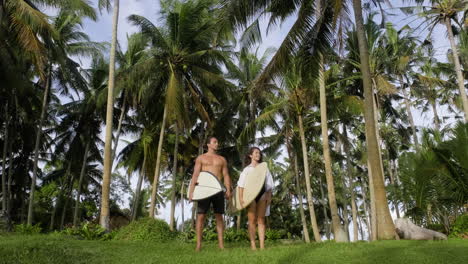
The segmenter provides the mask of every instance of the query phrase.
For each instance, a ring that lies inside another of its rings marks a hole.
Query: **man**
[[[226,188],[226,193],[223,195],[222,191],[218,194],[198,201],[196,229],[197,240],[196,251],[200,251],[202,239],[204,223],[206,216],[211,204],[213,205],[213,210],[216,218],[216,222],[218,238],[218,244],[220,249],[224,249],[223,233],[224,229],[223,215],[224,213],[224,198],[229,199],[231,195],[231,181],[228,170],[226,159],[216,153],[218,146],[218,140],[214,137],[209,137],[206,143],[209,150],[205,154],[198,156],[196,160],[190,188],[189,191],[189,201],[192,201],[195,184],[201,171],[206,171],[211,173],[217,177],[221,181],[224,177],[224,184]]]

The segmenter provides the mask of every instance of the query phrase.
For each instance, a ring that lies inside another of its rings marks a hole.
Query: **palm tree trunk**
[[[324,221],[323,226],[324,224],[325,233],[327,240],[330,240],[331,234],[331,225],[329,217],[328,218],[327,204],[324,191],[323,190],[323,186],[321,177],[318,177],[318,184],[320,191],[320,198],[324,217]]]
[[[302,115],[298,113],[299,130],[301,141],[302,150],[304,167],[304,175],[306,183],[307,197],[308,204],[312,227],[314,235],[315,242],[321,242],[321,239],[316,219],[315,211],[312,196],[312,191],[310,181],[309,165],[307,151],[305,136],[303,124]]]
[[[179,134],[179,128],[177,122],[175,125],[175,134],[176,132],[175,139],[174,153],[173,168],[172,184],[171,201],[170,222],[170,230],[174,232],[175,221],[175,217],[176,197],[176,188],[177,172],[178,166],[177,168],[178,154]]]
[[[409,96],[404,87],[404,84],[402,76],[399,77],[400,81],[400,84],[403,95],[406,110],[409,120],[412,131],[414,144],[415,144],[417,150],[419,148],[419,144],[415,125],[413,116],[411,111],[411,107],[409,99]]]
[[[362,77],[364,89],[365,106],[364,111],[366,134],[367,152],[370,166],[369,175],[373,182],[373,187],[375,195],[374,202],[376,210],[377,224],[377,239],[394,239],[396,236],[394,224],[389,211],[382,171],[379,154],[379,149],[376,134],[376,129],[375,125],[372,92],[371,76],[369,62],[369,55],[363,21],[361,0],[353,0],[353,6],[355,17],[357,33],[359,45]]]
[[[343,122],[343,136],[344,140],[343,145],[343,149],[345,153],[346,159],[346,166],[349,182],[349,191],[351,195],[351,206],[352,212],[353,232],[353,241],[358,241],[358,225],[356,200],[354,188],[354,175],[352,166],[351,161],[351,157],[349,144],[346,125]]]
[[[377,234],[377,218],[376,214],[375,195],[374,188],[372,188],[373,184],[373,177],[369,176],[369,187],[368,187],[370,195],[370,220],[371,228],[370,237],[369,235],[371,241],[374,241],[378,239]],[[369,158],[367,162],[368,164],[369,175],[373,175],[372,174]]]
[[[121,132],[123,120],[125,116],[126,108],[126,95],[124,95],[124,97],[123,104],[121,108],[121,112],[118,123],[116,135],[114,143],[114,147],[112,151],[112,160],[116,159],[115,158],[116,152],[118,145],[119,140]]]
[[[10,211],[11,213],[13,195],[11,189],[12,184],[13,166],[13,158],[14,160],[12,149],[12,142],[10,142],[9,145],[8,150],[9,154],[8,161],[9,162],[8,169],[7,191],[7,192],[9,196],[8,198],[7,209],[7,215],[10,216]]]
[[[184,188],[185,186],[182,167],[180,167],[180,171],[181,170],[179,174],[182,175],[182,181],[180,194],[181,208],[181,220],[182,218],[181,232],[184,232],[185,221],[184,212],[184,202],[185,204],[184,197],[184,192],[185,192]]]
[[[84,177],[86,170],[87,159],[89,150],[90,141],[88,140],[87,140],[84,153],[82,166],[81,168],[79,181],[78,186],[77,195],[76,195],[74,212],[73,221],[73,227],[77,227],[79,223],[79,215],[78,217],[79,212],[80,200],[82,188],[81,188],[83,183]]]
[[[60,185],[56,203],[53,209],[51,214],[51,218],[49,228],[51,230],[55,229],[54,228],[55,222],[55,218],[57,210],[62,201],[63,191],[66,187],[66,182],[64,182],[64,183]],[[67,169],[65,173],[65,179],[68,179],[68,175],[70,174],[71,166],[71,162],[69,162],[67,166]]]
[[[431,107],[432,107],[434,118],[434,122],[436,131],[440,132],[441,125],[440,123],[440,119],[437,111],[436,102],[434,101],[435,102],[430,102]]]
[[[9,194],[8,195],[7,188],[6,184],[7,182],[6,163],[7,155],[8,143],[9,145],[8,138],[9,126],[8,105],[8,101],[5,106],[5,128],[3,144],[2,166],[2,211],[5,212],[7,211],[7,207]]]
[[[339,218],[334,185],[334,179],[332,173],[328,134],[328,125],[326,103],[326,96],[324,74],[324,68],[323,70],[324,63],[323,56],[320,56],[319,77],[320,103],[321,122],[322,140],[323,151],[325,168],[325,172],[327,185],[328,197],[332,221],[332,225],[334,237],[335,241],[340,242],[348,242],[348,238],[341,225],[340,218]]]
[[[165,126],[167,115],[167,107],[165,106],[163,115],[163,119],[161,125],[160,135],[158,144],[157,155],[157,159],[156,161],[154,177],[152,187],[151,202],[149,212],[149,217],[154,218],[155,216],[156,197],[159,178],[160,168],[160,163],[161,157],[162,147],[164,136]]]
[[[388,170],[390,178],[390,183],[395,187],[393,188],[398,189],[398,183],[397,185],[394,179],[392,161],[390,161],[392,160],[388,161]],[[399,208],[396,196],[393,201],[394,207],[395,207],[395,211],[397,218],[400,218],[400,216]]]
[[[139,174],[136,188],[135,193],[135,195],[133,203],[132,213],[131,217],[131,221],[135,221],[137,217],[139,205],[142,184],[145,173],[146,167],[147,154],[146,151],[144,151],[144,155],[142,167]]]
[[[288,137],[287,139],[287,144],[288,154],[290,158],[290,160],[293,159],[294,164],[293,162],[295,181],[295,187],[298,201],[299,205],[299,210],[301,218],[301,221],[303,229],[304,238],[306,243],[310,243],[310,238],[307,225],[307,221],[305,215],[303,205],[303,197],[302,192],[300,186],[300,181],[299,176],[298,165],[297,156],[293,156],[292,150]]]
[[[70,180],[66,196],[65,197],[65,201],[64,206],[62,212],[60,226],[60,230],[62,230],[65,222],[66,213],[70,199],[71,199],[71,194],[73,189],[74,175],[75,174],[71,174],[70,176]]]
[[[100,226],[109,231],[110,227],[110,210],[109,205],[111,176],[113,159],[112,161],[112,140],[113,118],[114,96],[115,70],[116,49],[119,11],[119,0],[114,0],[113,21],[112,40],[110,54],[109,75],[107,101],[105,143],[104,156],[104,173],[102,183],[101,209],[100,214]]]
[[[458,85],[462,102],[465,116],[465,121],[468,122],[468,100],[465,87],[463,74],[461,68],[458,52],[458,50],[455,42],[454,35],[452,30],[451,21],[449,17],[447,17],[444,22],[447,28],[448,35],[452,50],[453,57],[454,61],[455,69],[457,76]]]
[[[45,119],[47,108],[48,102],[48,96],[51,84],[52,72],[52,65],[48,65],[47,74],[44,93],[43,96],[41,112],[39,123],[37,128],[36,135],[34,153],[33,173],[32,176],[31,187],[29,201],[28,213],[27,222],[28,225],[32,225],[34,209],[34,197],[36,185],[37,174],[39,154],[40,141],[42,134],[42,129]]]

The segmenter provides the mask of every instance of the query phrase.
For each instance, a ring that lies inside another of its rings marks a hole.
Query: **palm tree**
[[[150,217],[154,217],[154,211],[160,171],[160,159],[162,146],[167,119],[172,122],[177,121],[178,125],[182,127],[188,124],[187,115],[184,102],[190,101],[203,121],[212,126],[211,116],[213,116],[210,102],[219,104],[226,100],[221,87],[231,87],[229,83],[225,81],[219,67],[221,63],[225,62],[226,54],[222,49],[225,44],[226,37],[219,36],[219,25],[216,20],[219,10],[211,9],[213,2],[206,0],[195,2],[174,2],[162,11],[164,23],[162,27],[157,27],[146,18],[136,15],[130,15],[129,20],[140,28],[141,32],[150,39],[152,45],[149,58],[139,65],[140,69],[146,74],[144,78],[151,80],[153,84],[146,89],[157,87],[165,92],[164,111],[159,143],[152,190],[150,212]],[[145,91],[151,93],[149,89]]]
[[[112,36],[110,55],[109,71],[107,100],[105,141],[104,154],[104,166],[102,186],[101,206],[100,219],[100,224],[104,229],[109,230],[110,212],[109,207],[110,187],[112,167],[112,140],[114,97],[115,75],[116,48],[117,44],[118,16],[119,18],[119,0],[114,0],[113,13]],[[104,5],[109,6],[109,0],[100,0],[99,3],[100,6]]]
[[[434,27],[439,24],[445,25],[450,43],[451,46],[454,66],[457,78],[457,82],[465,116],[465,121],[468,121],[468,100],[465,87],[464,78],[460,62],[460,58],[458,48],[455,41],[455,38],[452,27],[453,27],[452,21],[461,28],[462,27],[458,19],[458,14],[467,10],[468,8],[468,2],[461,0],[433,0],[429,1],[431,6],[427,7],[419,7],[420,12],[419,15],[423,17],[429,25],[429,32],[431,32]],[[425,2],[421,0],[415,0],[416,3],[422,4]],[[411,11],[415,9],[410,7],[405,9]]]
[[[372,77],[369,65],[369,53],[367,45],[367,39],[365,33],[362,12],[362,7],[361,0],[353,0],[353,7],[355,18],[357,34],[359,45],[360,62],[364,92],[364,98],[365,102],[364,113],[366,132],[366,137],[367,151],[369,163],[369,177],[372,181],[374,196],[374,202],[376,210],[376,235],[377,239],[391,239],[395,238],[395,228],[389,210],[386,195],[385,187],[382,174],[383,170],[381,162],[379,147],[377,139],[373,98],[373,92],[371,80]]]
[[[45,79],[40,78],[44,88],[43,98],[42,101],[41,114],[36,132],[34,155],[33,172],[31,185],[27,224],[32,224],[33,219],[34,195],[36,183],[39,155],[39,148],[42,135],[42,131],[46,115],[48,103],[48,99],[53,80],[54,62],[60,66],[57,70],[58,79],[66,94],[68,91],[68,86],[75,88],[79,88],[82,79],[77,70],[77,64],[68,57],[70,55],[86,55],[97,50],[91,44],[87,35],[77,30],[81,24],[81,18],[76,15],[74,9],[65,9],[60,12],[54,22],[54,27],[58,29],[56,32],[57,36],[52,39],[45,39],[45,47],[48,49],[47,56],[46,74]],[[86,3],[82,3],[85,11],[89,7]],[[94,13],[91,13],[91,18],[94,17]],[[79,10],[83,10],[81,6]]]

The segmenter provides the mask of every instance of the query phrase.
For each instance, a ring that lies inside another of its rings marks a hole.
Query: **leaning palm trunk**
[[[460,63],[457,47],[455,42],[454,35],[452,30],[451,21],[449,17],[447,17],[444,22],[447,28],[448,35],[452,50],[453,58],[456,72],[457,76],[458,85],[459,89],[464,112],[465,116],[465,121],[468,122],[468,100],[464,83],[464,79]]]
[[[109,205],[111,176],[113,159],[112,161],[112,139],[113,117],[114,97],[115,75],[115,62],[116,56],[117,34],[119,11],[119,0],[114,0],[113,23],[112,40],[110,54],[109,75],[107,99],[106,122],[105,147],[104,152],[104,173],[102,183],[101,209],[100,214],[100,226],[109,231],[110,227],[110,210]]]
[[[304,175],[306,182],[307,198],[312,227],[314,235],[315,242],[321,242],[321,239],[316,218],[314,206],[312,196],[312,191],[310,181],[309,165],[307,151],[305,136],[303,124],[302,115],[298,113],[299,129],[302,149],[304,168]]]
[[[331,164],[331,159],[329,146],[328,133],[328,124],[326,106],[326,98],[324,68],[324,59],[323,54],[319,54],[319,79],[320,101],[321,124],[322,136],[323,153],[324,157],[326,180],[327,184],[328,196],[332,221],[332,227],[335,241],[340,242],[347,242],[348,240],[347,236],[342,227],[339,218],[334,185],[334,181],[332,173]],[[321,0],[317,1],[316,12],[317,17],[322,16],[322,5]]]
[[[338,214],[338,209],[336,199],[334,184],[334,179],[332,173],[331,160],[328,137],[328,130],[326,104],[325,83],[324,79],[323,66],[323,56],[320,63],[321,65],[319,72],[320,100],[321,123],[322,137],[323,152],[324,156],[325,170],[327,185],[328,197],[331,215],[332,225],[333,232],[335,241],[340,242],[347,242],[348,240],[347,236],[342,227],[340,221]]]
[[[38,164],[40,140],[42,135],[42,129],[44,122],[48,104],[48,96],[52,80],[51,81],[52,75],[52,65],[48,65],[47,74],[44,93],[43,98],[40,118],[39,123],[37,129],[35,142],[34,155],[33,171],[31,183],[31,188],[30,192],[28,212],[27,223],[28,225],[32,225],[34,209],[34,197],[36,184]]]
[[[84,153],[82,166],[81,168],[79,181],[78,186],[77,195],[76,195],[74,212],[73,221],[73,226],[76,227],[79,223],[79,212],[80,200],[82,188],[81,188],[83,183],[84,177],[86,170],[87,159],[89,150],[90,141],[88,139],[87,141]]]
[[[149,217],[154,218],[155,216],[155,209],[156,203],[157,189],[159,180],[160,166],[162,147],[164,136],[165,126],[167,115],[167,106],[165,106],[163,115],[163,119],[161,125],[160,135],[158,144],[157,155],[154,177],[152,187],[151,202],[149,212]]]
[[[318,177],[318,183],[320,191],[320,197],[323,211],[324,219],[324,225],[325,233],[327,240],[330,240],[331,234],[331,225],[330,220],[328,214],[327,208],[327,204],[324,191],[321,177]]]
[[[174,152],[173,171],[172,184],[171,201],[170,222],[170,230],[174,232],[175,218],[176,197],[176,189],[177,169],[178,152],[179,136],[179,128],[177,122],[175,125],[175,133],[176,131],[175,140]]]
[[[303,230],[304,238],[306,243],[310,243],[310,238],[307,225],[307,221],[305,215],[303,205],[303,197],[300,185],[297,156],[294,155],[291,150],[291,147],[288,140],[287,144],[288,152],[290,159],[294,159],[294,164],[293,162],[294,170],[295,182],[295,186],[297,197],[299,204],[299,208]]]
[[[2,163],[2,197],[3,195],[2,202],[2,211],[6,212],[7,210],[8,199],[9,195],[7,191],[6,182],[7,182],[6,163],[7,151],[9,142],[8,141],[9,124],[8,109],[8,103],[6,103],[5,108],[5,128],[3,144],[4,144],[3,148]]]
[[[372,93],[371,76],[369,62],[369,55],[363,21],[361,0],[353,0],[353,6],[355,17],[356,25],[359,47],[362,77],[364,89],[364,98],[365,102],[364,113],[366,133],[366,141],[369,164],[369,178],[372,178],[372,182],[374,193],[374,203],[376,211],[377,239],[394,239],[396,235],[394,225],[389,211],[385,188],[383,180],[382,169],[379,154],[379,148],[376,133],[376,129],[375,125]]]

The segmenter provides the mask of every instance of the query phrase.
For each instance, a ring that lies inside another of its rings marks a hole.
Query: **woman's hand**
[[[272,191],[269,191],[265,193],[265,196],[267,205],[270,205],[271,204],[272,196]]]
[[[241,197],[240,199],[240,203],[241,207],[244,207],[244,201]]]

